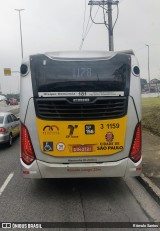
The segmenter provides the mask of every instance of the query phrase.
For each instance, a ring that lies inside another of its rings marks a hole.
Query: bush
[[[142,101],[142,125],[143,127],[148,129],[152,132],[160,136],[160,103],[160,98],[143,98]]]

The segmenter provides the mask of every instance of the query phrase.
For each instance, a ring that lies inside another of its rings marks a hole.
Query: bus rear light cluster
[[[130,154],[129,156],[132,161],[137,162],[140,160],[141,156],[141,146],[142,142],[141,135],[142,137],[141,130],[141,123],[138,123],[138,125],[136,127],[134,135],[132,144]]]
[[[27,129],[23,123],[21,123],[21,157],[25,164],[29,165],[35,160],[35,156],[33,148],[29,134],[28,130]]]

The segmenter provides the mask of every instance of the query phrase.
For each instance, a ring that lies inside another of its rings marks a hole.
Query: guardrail
[[[19,112],[19,105],[7,105],[5,101],[0,101],[0,112],[7,112],[12,111],[13,114],[15,114]]]

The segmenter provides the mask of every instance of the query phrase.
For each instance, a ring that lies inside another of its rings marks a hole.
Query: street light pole
[[[150,56],[149,51],[149,45],[146,44],[146,45],[148,48],[148,75],[149,89],[149,93],[150,91],[150,69],[149,56]]]
[[[22,60],[23,58],[23,45],[22,34],[21,21],[21,11],[25,10],[23,9],[15,9],[17,12],[18,10],[19,16],[20,30],[21,46],[21,50]]]

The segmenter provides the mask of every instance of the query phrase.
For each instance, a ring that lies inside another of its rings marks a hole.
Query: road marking
[[[14,175],[14,173],[10,173],[6,180],[5,181],[0,189],[0,197],[7,186]]]

